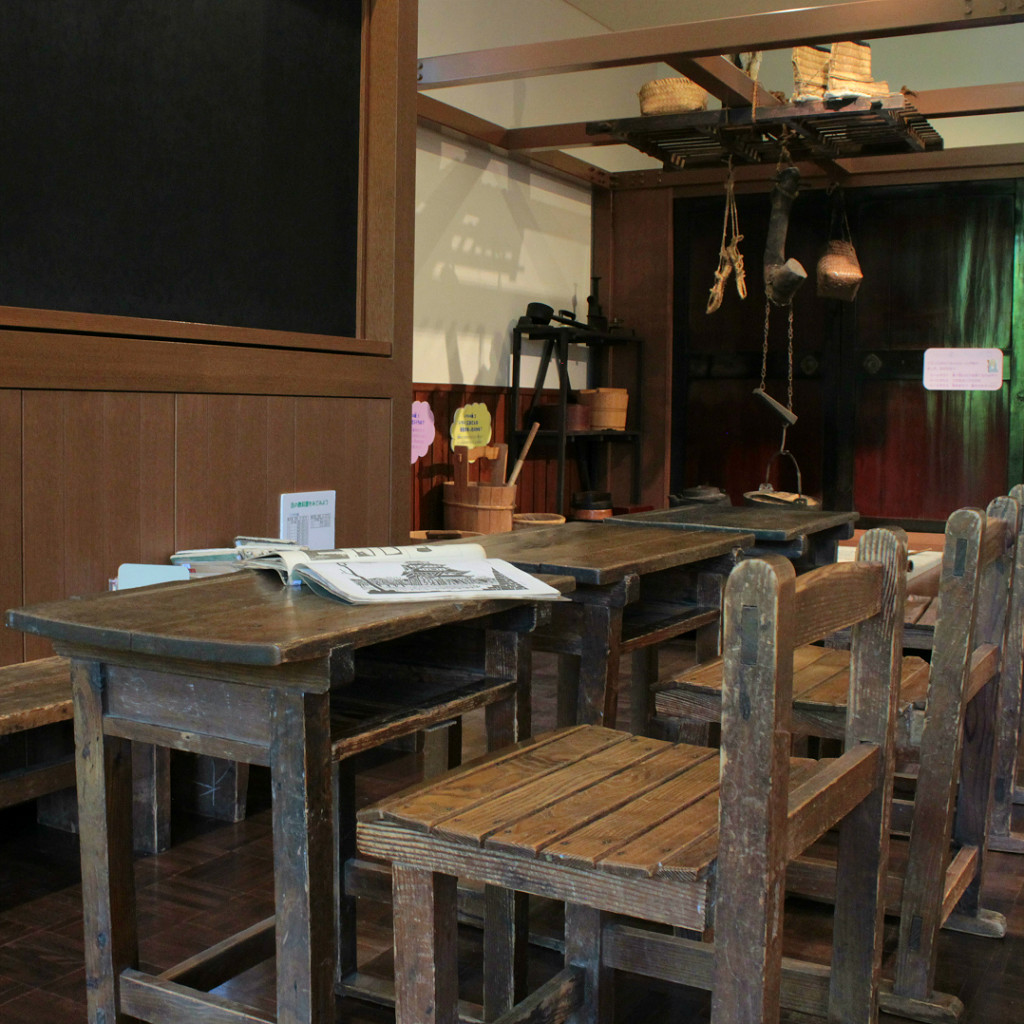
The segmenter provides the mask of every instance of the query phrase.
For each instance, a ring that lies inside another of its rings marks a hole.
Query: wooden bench
[[[887,910],[902,917],[893,988],[883,991],[880,1005],[889,1012],[928,1021],[956,1020],[964,1008],[955,997],[934,992],[935,946],[941,926],[995,937],[1005,934],[1005,919],[981,907],[986,831],[993,780],[993,738],[1010,594],[1024,588],[1024,576],[1013,577],[1014,547],[1020,548],[1016,501],[1003,497],[992,502],[986,513],[962,508],[947,523],[940,598],[943,614],[937,625],[930,666],[916,655],[902,658],[897,743],[902,758],[917,761],[914,802],[897,801],[893,821],[910,836],[895,843],[887,883]],[[848,709],[844,694],[850,669],[850,652],[820,647],[799,649],[794,658],[794,731],[820,736],[840,737]],[[723,666],[720,660],[674,679],[656,699],[658,714],[715,718],[721,702]],[[827,846],[790,865],[787,882],[791,891],[819,898],[829,898],[837,871]],[[969,705],[974,727],[964,728]]]
[[[74,752],[70,720],[73,716],[68,662],[64,658],[53,657],[0,668],[0,737],[5,738],[4,772],[0,777],[0,809],[51,794],[75,785]]]
[[[0,809],[36,799],[40,822],[68,831],[77,831],[77,811],[72,699],[69,662],[56,656],[0,667],[0,805]],[[170,844],[170,755],[166,749],[148,744],[136,744],[132,751],[134,779],[133,796],[134,848],[137,853],[150,854],[166,851]],[[194,795],[189,807],[205,816],[228,821],[242,820],[245,812],[245,783],[248,767],[218,758],[197,758],[188,780]]]
[[[454,1024],[459,1019],[455,879],[473,879],[488,886],[483,1020],[609,1020],[609,984],[613,967],[712,989],[712,1021],[739,1024],[777,1021],[781,1001],[801,1010],[866,1021],[874,1017],[882,919],[878,884],[888,845],[893,726],[906,552],[904,540],[889,531],[873,531],[863,545],[867,559],[882,564],[833,566],[812,574],[798,593],[792,564],[780,557],[743,562],[729,577],[725,598],[724,645],[727,674],[722,757],[708,748],[677,745],[591,725],[558,730],[423,784],[360,812],[357,841],[361,852],[393,862],[397,1024]],[[850,750],[831,764],[788,756],[792,647],[843,624],[864,620],[855,642]],[[784,864],[839,820],[843,869],[837,901],[837,936],[831,969],[781,960]],[[524,938],[516,924],[523,892],[566,901],[566,969],[532,995],[525,994],[514,954]],[[713,945],[605,918],[610,913],[702,932],[715,914]]]

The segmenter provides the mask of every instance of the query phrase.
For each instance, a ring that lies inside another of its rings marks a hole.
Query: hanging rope
[[[747,294],[743,256],[739,250],[739,244],[743,239],[738,227],[738,211],[736,206],[732,158],[729,157],[729,172],[726,184],[726,203],[723,218],[723,224],[718,266],[714,274],[715,279],[710,291],[706,311],[708,315],[718,310],[724,299],[726,283],[730,275],[735,273],[737,291],[741,299],[745,299]],[[726,241],[731,229],[731,241]]]

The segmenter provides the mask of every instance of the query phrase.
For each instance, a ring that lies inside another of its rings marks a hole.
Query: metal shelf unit
[[[637,347],[637,386],[629,391],[633,419],[638,421],[640,414],[640,395],[639,382],[642,378],[642,341],[628,332],[598,330],[579,326],[538,324],[523,316],[512,331],[512,384],[508,433],[512,454],[516,454],[529,431],[552,359],[558,372],[557,429],[539,429],[537,438],[555,442],[557,454],[557,491],[559,507],[550,510],[567,515],[568,504],[565,493],[565,471],[566,455],[570,446],[574,448],[583,489],[591,490],[595,445],[610,443],[627,443],[632,445],[632,501],[639,500],[641,431],[604,429],[572,430],[567,429],[567,408],[570,389],[568,366],[571,345],[583,345],[596,349],[612,345],[629,344]],[[543,348],[530,402],[520,417],[520,408],[522,347],[524,339],[543,341]],[[593,358],[588,366],[588,387],[603,386]]]

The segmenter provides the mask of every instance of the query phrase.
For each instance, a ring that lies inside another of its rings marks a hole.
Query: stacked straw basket
[[[642,115],[653,115],[686,112],[706,109],[709,96],[704,89],[686,77],[680,76],[649,81],[642,86],[638,93]]]

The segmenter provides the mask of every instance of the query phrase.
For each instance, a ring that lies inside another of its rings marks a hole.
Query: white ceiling
[[[541,41],[575,38],[607,32],[759,13],[782,8],[778,0],[627,0],[420,0],[420,56],[427,56]],[[633,116],[639,112],[635,92],[644,81],[673,72],[663,66],[642,66],[432,91],[438,98],[508,128]],[[904,87],[925,90],[1020,81],[1024,48],[1024,24],[874,40],[872,46],[874,78],[887,81],[894,91]],[[934,125],[948,147],[1024,142],[1024,113],[937,120]],[[611,172],[658,165],[624,146],[574,152]],[[769,90],[792,92],[791,58],[789,49],[765,53],[759,78]],[[813,7],[844,0],[818,0]]]

